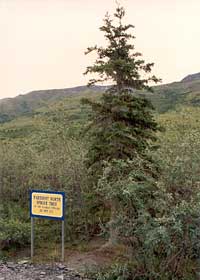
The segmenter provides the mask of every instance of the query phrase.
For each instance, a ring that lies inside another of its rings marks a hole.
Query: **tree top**
[[[136,51],[133,42],[135,36],[129,31],[135,27],[131,24],[124,24],[123,21],[125,14],[125,9],[121,6],[118,5],[115,12],[112,17],[107,13],[104,18],[104,25],[100,27],[100,31],[104,32],[104,36],[107,43],[107,47],[100,47],[96,46],[87,48],[86,55],[92,52],[96,52],[97,58],[93,66],[87,67],[85,74],[97,73],[99,77],[96,79],[90,79],[88,85],[94,85],[95,83],[109,81],[114,84],[109,90],[119,93],[132,89],[138,90],[142,90],[144,89],[150,91],[152,90],[148,83],[154,82],[155,84],[161,80],[150,74],[154,63],[145,63],[141,53]]]

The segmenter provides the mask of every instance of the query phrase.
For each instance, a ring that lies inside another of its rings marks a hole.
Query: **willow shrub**
[[[188,198],[179,200],[173,194],[170,188],[165,184],[160,182],[162,178],[157,179],[152,177],[152,170],[154,170],[154,163],[146,160],[138,156],[139,157],[130,161],[116,160],[111,163],[105,163],[104,173],[99,181],[98,190],[106,200],[114,200],[117,204],[117,210],[116,219],[112,221],[112,226],[118,233],[119,240],[128,246],[129,252],[130,270],[127,277],[123,277],[119,275],[114,278],[96,278],[99,279],[186,279],[195,279],[197,267],[197,261],[200,256],[200,248],[199,244],[200,232],[199,216],[200,208],[200,200],[199,189],[193,190]]]
[[[18,246],[20,247],[26,245],[30,243],[30,222],[23,222],[18,219],[14,219],[6,220],[0,219],[0,248],[3,249],[8,249],[12,246]]]

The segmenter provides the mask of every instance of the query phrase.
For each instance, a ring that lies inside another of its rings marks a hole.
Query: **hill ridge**
[[[200,72],[197,73],[191,74],[190,74],[185,77],[180,81],[182,82],[189,82],[197,80],[200,80]]]
[[[84,85],[80,86],[72,87],[70,88],[56,89],[38,90],[29,92],[23,95],[16,96],[18,97],[1,99],[0,102],[0,124],[11,120],[17,117],[22,116],[34,115],[41,108],[46,108],[48,111],[48,107],[53,104],[63,100],[69,97],[79,96],[83,97],[89,93],[95,93],[100,94],[104,92],[110,86],[99,86],[99,85],[88,87]],[[174,109],[178,105],[185,105],[200,106],[200,72],[195,74],[189,75],[184,78],[179,82],[174,82],[166,84],[157,85],[153,87],[155,93],[151,94],[144,91],[140,92],[151,100],[153,104],[157,111],[161,113]]]
[[[70,88],[57,89],[37,90],[29,92],[25,94],[21,94],[15,97],[2,99],[0,101],[0,124],[11,120],[16,117],[20,116],[33,114],[36,110],[42,107],[48,107],[52,103],[57,102],[67,97],[75,95],[82,94],[88,92],[101,92],[105,91],[108,86],[93,86],[89,87],[82,85],[84,86],[78,86]]]

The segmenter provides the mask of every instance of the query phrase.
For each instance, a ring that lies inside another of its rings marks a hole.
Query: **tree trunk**
[[[111,210],[110,220],[108,224],[109,228],[109,238],[108,242],[105,243],[102,247],[102,249],[109,247],[112,247],[118,244],[119,240],[119,234],[115,224],[117,213],[117,206],[118,204],[116,199],[114,199],[108,204],[110,204]]]

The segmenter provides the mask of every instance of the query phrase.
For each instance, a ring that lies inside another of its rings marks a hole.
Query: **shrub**
[[[105,163],[104,173],[99,182],[98,187],[105,199],[115,201],[117,206],[115,210],[115,216],[112,222],[112,226],[117,233],[119,240],[123,242],[129,249],[129,260],[132,264],[131,270],[132,278],[122,278],[120,273],[116,276],[111,277],[112,273],[105,279],[163,279],[161,280],[195,279],[197,266],[197,261],[200,256],[200,248],[199,244],[200,234],[200,224],[199,220],[200,204],[200,191],[197,187],[190,192],[190,196],[178,200],[168,185],[152,179],[152,171],[153,164],[138,157],[131,161],[114,161],[111,163]],[[139,163],[143,161],[142,165]]]
[[[8,220],[6,220],[0,219],[0,248],[3,249],[8,249],[13,246],[23,246],[28,244],[29,242],[30,244],[30,223],[20,222],[22,221],[12,219]]]

